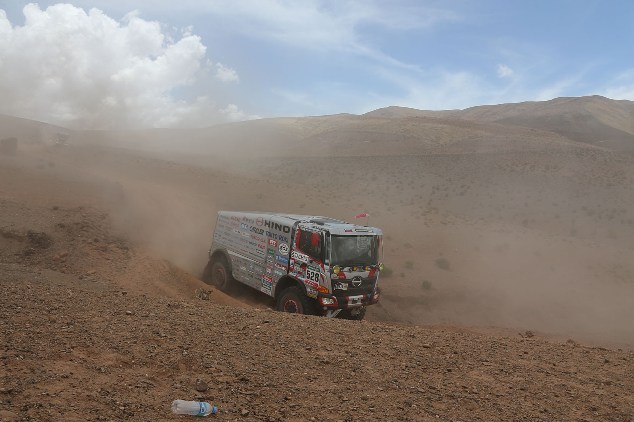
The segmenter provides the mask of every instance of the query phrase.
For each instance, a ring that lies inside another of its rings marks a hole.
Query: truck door
[[[324,282],[324,266],[326,247],[324,231],[316,231],[308,227],[299,225],[296,234],[294,248],[290,262],[289,272],[306,285],[307,295],[311,297],[316,297],[319,285]]]

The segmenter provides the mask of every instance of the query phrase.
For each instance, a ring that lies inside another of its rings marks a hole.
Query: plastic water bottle
[[[207,416],[210,414],[217,414],[217,407],[210,404],[206,402],[192,401],[180,400],[174,400],[172,403],[172,412],[175,414],[180,414],[198,416]]]

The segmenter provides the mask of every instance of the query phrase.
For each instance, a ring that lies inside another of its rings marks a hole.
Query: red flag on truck
[[[356,214],[355,218],[360,218],[369,217],[369,214],[367,213],[362,213],[357,215]]]

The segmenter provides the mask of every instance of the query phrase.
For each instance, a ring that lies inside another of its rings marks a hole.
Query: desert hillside
[[[537,102],[528,102],[487,106],[477,106],[463,110],[427,111],[397,107],[390,107],[369,112],[365,116],[394,118],[415,117],[455,118],[478,122],[496,123],[516,127],[523,127],[551,131],[575,141],[614,149],[631,151],[634,147],[634,102],[623,100],[617,101],[599,96],[586,97],[558,98],[549,101]]]
[[[359,116],[349,115],[270,119],[196,129],[124,131],[77,131],[5,116],[0,119],[0,139],[17,138],[17,147],[0,150],[0,334],[1,342],[0,420],[173,420],[168,407],[175,398],[205,398],[218,404],[222,420],[631,420],[634,415],[634,162],[626,119],[632,103],[594,97],[443,112],[390,109]],[[275,313],[268,298],[243,288],[230,298],[199,281],[218,209],[257,210],[318,214],[349,220],[362,211],[385,233],[385,272],[381,277],[382,298],[361,323]],[[583,138],[569,131],[568,115],[591,114],[585,121],[600,132],[585,131]],[[539,109],[549,110],[551,127],[537,118]]]

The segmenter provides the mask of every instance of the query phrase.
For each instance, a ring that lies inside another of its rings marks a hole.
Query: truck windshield
[[[361,266],[377,264],[379,256],[379,243],[376,236],[351,236],[331,235],[331,251],[332,265],[349,266],[357,265]]]

